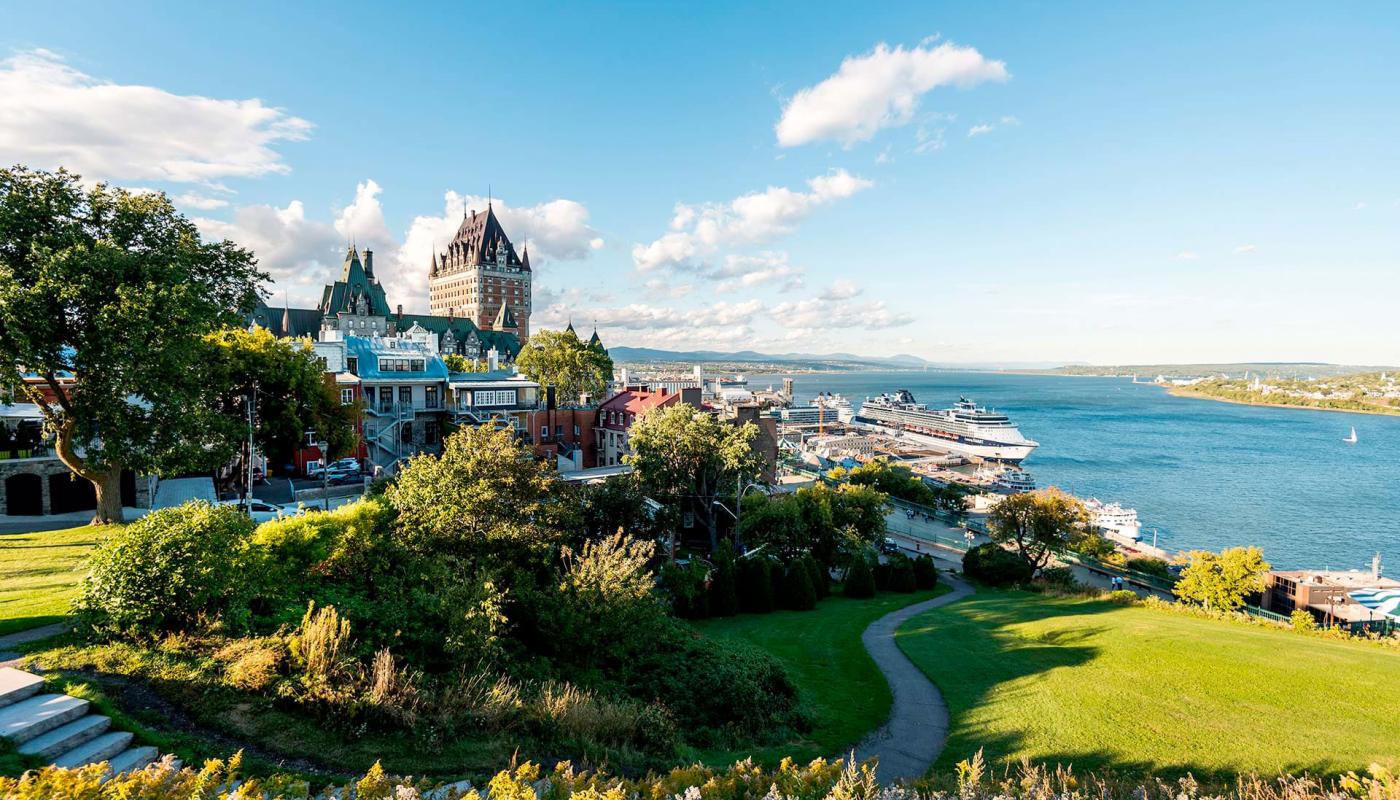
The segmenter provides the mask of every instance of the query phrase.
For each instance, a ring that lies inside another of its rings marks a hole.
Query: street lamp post
[[[741,520],[742,504],[742,500],[744,496],[750,489],[756,488],[763,490],[763,486],[755,482],[751,482],[740,487],[736,495],[736,510],[731,510],[718,499],[712,499],[712,506],[717,506],[729,513],[735,520],[735,540],[739,543],[739,528]]]

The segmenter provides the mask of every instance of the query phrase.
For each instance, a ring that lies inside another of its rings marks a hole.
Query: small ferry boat
[[[1027,472],[1023,470],[1003,467],[999,468],[988,465],[984,466],[974,473],[974,477],[986,481],[989,488],[995,492],[1009,495],[1033,491],[1037,488],[1033,477]]]
[[[1106,538],[1125,544],[1137,543],[1141,538],[1141,526],[1136,509],[1126,508],[1117,503],[1105,503],[1095,498],[1090,498],[1083,502],[1090,515],[1090,523],[1099,529]]]

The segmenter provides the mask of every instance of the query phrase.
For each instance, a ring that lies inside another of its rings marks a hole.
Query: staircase
[[[0,736],[14,745],[19,753],[39,757],[56,766],[74,768],[107,761],[110,776],[142,768],[159,758],[158,749],[148,746],[133,746],[133,734],[125,731],[110,731],[110,718],[90,712],[89,701],[68,695],[42,693],[44,678],[5,666],[0,669]]]

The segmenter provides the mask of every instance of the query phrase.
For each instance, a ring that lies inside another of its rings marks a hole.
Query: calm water
[[[1160,546],[1172,550],[1254,544],[1278,567],[1368,568],[1372,554],[1380,551],[1388,575],[1400,575],[1400,417],[1265,408],[1173,397],[1157,386],[1132,384],[1128,379],[1083,378],[967,372],[869,373],[793,376],[798,402],[805,404],[819,390],[841,393],[857,405],[867,396],[904,387],[935,409],[949,406],[961,395],[1008,413],[1039,447],[1024,464],[1041,486],[1055,485],[1082,496],[1118,501],[1138,510],[1147,540],[1156,527]],[[1354,445],[1341,442],[1354,425],[1360,441]],[[752,386],[763,387],[771,378],[754,376]]]

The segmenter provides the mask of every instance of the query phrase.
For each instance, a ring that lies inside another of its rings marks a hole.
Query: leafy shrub
[[[1005,549],[994,543],[987,543],[970,549],[963,557],[963,573],[990,586],[1004,586],[1028,583],[1033,575],[1033,569],[1030,563],[1020,556]]]
[[[736,558],[732,545],[725,540],[715,551],[715,568],[710,589],[710,615],[718,617],[732,616],[740,611]]]
[[[774,597],[773,593],[770,561],[762,557],[751,557],[738,560],[739,596],[741,609],[748,613],[768,613],[774,609]]]
[[[705,563],[697,559],[692,559],[689,563],[683,566],[670,561],[662,567],[662,582],[670,599],[673,612],[679,617],[689,619],[701,619],[710,615],[710,599],[706,584],[710,569]]]
[[[822,599],[830,596],[830,575],[828,570],[824,569],[812,555],[804,553],[801,562],[807,571],[817,599]]]
[[[792,610],[811,610],[815,608],[817,600],[816,591],[812,585],[809,571],[801,559],[795,559],[784,569],[783,580],[783,590],[781,596],[783,607]]]
[[[261,570],[280,587],[292,588],[309,573],[337,576],[354,574],[367,567],[366,558],[387,535],[393,516],[393,509],[382,499],[370,498],[345,505],[330,511],[309,510],[299,515],[264,522],[255,529],[252,540],[264,556]]]
[[[890,591],[893,567],[891,562],[887,560],[882,562],[877,559],[872,569],[876,591]]]
[[[1105,597],[1111,602],[1118,605],[1135,605],[1138,601],[1138,596],[1131,590],[1122,589],[1109,592]]]
[[[1072,568],[1065,566],[1043,568],[1037,578],[1038,582],[1060,591],[1076,591],[1084,588],[1075,577]]]
[[[1125,564],[1128,569],[1168,580],[1172,577],[1168,562],[1158,558],[1140,556],[1127,559]]]
[[[541,595],[535,600],[538,626],[545,639],[544,645],[555,658],[573,666],[589,669],[611,662],[617,647],[639,640],[651,630],[667,621],[662,604],[654,592],[655,578],[647,565],[654,551],[653,543],[627,538],[621,532],[600,540],[587,543],[577,552],[567,546],[563,548],[561,562],[564,572],[555,591]],[[695,581],[699,604],[704,602],[703,576],[707,566],[695,560],[688,571],[676,567],[676,573]]]
[[[1304,632],[1311,632],[1318,630],[1318,625],[1315,617],[1308,611],[1304,609],[1295,609],[1289,616],[1290,625],[1295,631]]]
[[[889,568],[889,589],[896,592],[909,593],[916,591],[917,587],[914,564],[910,558],[902,554],[898,554],[890,557],[888,564]]]
[[[876,592],[876,586],[873,573],[866,557],[861,553],[852,558],[851,563],[847,571],[843,588],[843,595],[849,598],[862,599],[874,598]]]
[[[936,588],[938,581],[938,573],[933,558],[926,553],[914,560],[913,565],[915,581],[918,589],[925,590]]]
[[[192,501],[181,506],[153,511],[116,533],[95,551],[73,608],[84,625],[98,633],[143,637],[159,632],[188,630],[202,624],[220,622],[231,628],[243,628],[249,619],[248,603],[254,593],[257,570],[253,569],[249,545],[253,524],[239,508]]]
[[[261,691],[271,686],[286,665],[289,653],[285,642],[279,637],[261,637],[263,638],[236,639],[214,652],[214,658],[223,663],[224,682],[237,688],[252,691]]]

